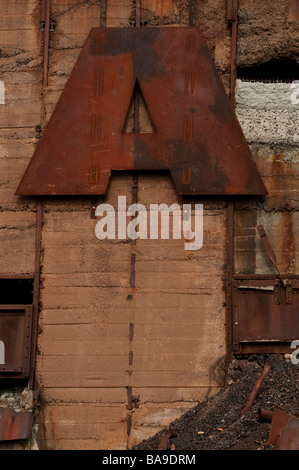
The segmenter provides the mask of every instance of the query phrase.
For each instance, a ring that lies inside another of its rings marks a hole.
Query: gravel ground
[[[264,445],[268,439],[271,423],[257,418],[257,412],[259,408],[272,411],[276,408],[299,418],[299,365],[292,364],[288,355],[256,356],[252,355],[245,359],[234,358],[230,364],[228,370],[227,385],[222,391],[197,405],[161,432],[137,446],[135,450],[157,450],[162,436],[171,428],[172,434],[168,441],[168,449],[183,450],[273,450],[273,445]],[[240,416],[255,383],[268,361],[272,367],[264,379],[257,395],[249,412],[246,416]]]

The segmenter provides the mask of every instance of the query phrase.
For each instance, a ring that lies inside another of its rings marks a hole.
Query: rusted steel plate
[[[25,378],[29,376],[31,345],[32,323],[32,306],[10,305],[0,307],[0,339],[3,351],[0,363],[0,378],[15,377]]]
[[[299,281],[296,279],[288,279],[286,289],[279,280],[263,279],[256,279],[254,280],[237,280],[233,281],[233,302],[234,308],[233,334],[234,350],[238,352],[244,343],[246,351],[248,351],[248,344],[253,343],[256,351],[258,348],[257,342],[261,344],[260,348],[263,348],[263,344],[268,343],[268,352],[279,352],[280,348],[279,343],[281,343],[281,352],[285,352],[285,343],[289,343],[299,338],[299,317],[298,313],[299,305]]]
[[[273,413],[272,418],[271,426],[268,440],[264,445],[273,444],[275,450],[299,450],[299,419],[280,410],[276,408]]]
[[[171,437],[176,435],[172,428],[168,428],[165,434],[163,434],[159,441],[158,450],[167,450],[169,444],[169,440]]]
[[[170,27],[150,28],[96,28],[91,31],[21,182],[15,194],[20,195],[66,195],[105,194],[112,170],[169,170],[179,194],[206,195],[261,195],[267,192],[234,112],[231,107],[203,34],[197,27],[184,28]],[[122,132],[136,82],[140,85],[155,131],[154,133],[135,133],[127,134]]]
[[[0,441],[14,440],[23,439],[29,439],[31,435],[32,426],[33,420],[33,412],[17,412],[12,409],[8,408],[0,408]]]

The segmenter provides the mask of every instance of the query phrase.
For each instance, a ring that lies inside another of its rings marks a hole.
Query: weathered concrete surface
[[[41,37],[39,31],[39,5],[37,1],[25,1],[3,0],[0,5],[0,79],[4,85],[4,101],[0,106],[0,276],[19,274],[33,273],[34,269],[35,238],[36,232],[36,202],[18,198],[13,195],[34,150],[37,140],[36,125],[41,123],[41,66],[42,62],[41,47]],[[0,396],[1,407],[7,406],[17,410],[32,410],[32,392],[26,387],[21,386],[6,390],[2,388]],[[0,449],[14,450],[33,449],[37,448],[35,436],[37,428],[34,426],[31,440],[24,442],[19,441],[1,442]]]
[[[286,274],[295,274],[299,271],[296,256],[298,244],[297,234],[298,220],[298,152],[297,148],[299,137],[299,106],[296,102],[297,83],[279,83],[245,82],[237,79],[236,98],[236,112],[244,133],[251,146],[252,151],[269,194],[263,201],[239,202],[236,206],[236,237],[235,241],[236,257],[236,272],[243,273],[276,274],[275,269],[264,250],[256,230],[256,225],[261,224],[265,227],[276,254],[280,271]]]
[[[36,143],[36,135],[35,126],[40,123],[41,115],[40,87],[41,83],[40,67],[41,63],[41,40],[37,29],[38,25],[38,2],[34,1],[22,2],[22,10],[18,2],[3,0],[0,6],[0,79],[4,83],[5,93],[4,104],[0,104],[0,262],[0,274],[25,273],[31,273],[34,269],[34,251],[36,218],[35,214],[36,204],[17,199],[14,195],[15,189],[30,159]]]
[[[237,60],[240,67],[246,67],[284,58],[298,60],[298,42],[299,38],[298,5],[298,0],[282,0],[278,2],[249,0],[238,0],[238,37]]]
[[[299,140],[299,107],[296,97],[296,90],[299,86],[295,83],[277,83],[245,82],[237,79],[236,96],[236,112],[246,138],[248,142],[270,143],[281,144],[298,144]]]
[[[43,306],[40,324],[38,369],[45,399],[50,410],[54,400],[69,403],[71,395],[76,402],[84,402],[88,411],[97,402],[97,413],[105,415],[110,400],[115,399],[115,412],[119,411],[119,422],[109,424],[109,429],[113,430],[105,442],[88,440],[86,446],[110,446],[120,448],[134,445],[190,408],[194,402],[218,390],[224,373],[216,362],[225,357],[225,313],[221,271],[216,264],[220,263],[219,252],[223,253],[221,265],[225,265],[225,209],[214,214],[212,210],[206,211],[205,247],[199,252],[188,253],[184,249],[182,240],[138,240],[134,251],[136,255],[136,283],[134,289],[130,288],[130,260],[132,248],[129,241],[97,240],[94,232],[96,221],[91,219],[89,210],[67,211],[67,206],[56,203],[56,210],[44,214],[43,245],[44,255],[41,299]],[[139,203],[146,204],[158,202],[176,202],[175,194],[170,176],[159,176],[157,180],[151,175],[139,176]],[[52,412],[45,422],[50,445],[60,449],[78,445],[77,439],[71,440],[66,436],[74,436],[71,423],[66,427],[52,421]],[[113,203],[119,194],[127,195],[129,202],[132,183],[131,176],[112,178],[106,202]],[[124,425],[119,429],[122,413],[128,420],[131,414],[126,408],[128,387],[132,388],[132,395],[139,395],[139,408],[134,410],[129,436]],[[73,424],[84,434],[85,424],[77,421]],[[159,420],[150,417],[157,414],[159,408]],[[130,340],[132,324],[135,332]],[[216,346],[211,354],[211,342]],[[54,425],[56,434],[51,434]]]
[[[257,225],[262,224],[265,228],[276,255],[280,272],[287,274],[297,274],[299,268],[296,254],[298,250],[298,198],[299,194],[298,169],[298,155],[297,148],[292,145],[274,144],[269,145],[254,143],[251,147],[269,194],[266,198],[236,202],[235,223],[235,272],[245,274],[276,274],[275,268],[266,254],[256,229]]]

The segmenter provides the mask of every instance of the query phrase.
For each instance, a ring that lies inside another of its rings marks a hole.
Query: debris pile
[[[228,371],[227,386],[217,394],[201,402],[161,432],[135,447],[139,450],[225,450],[271,450],[276,449],[299,450],[299,365],[292,364],[288,355],[249,355],[246,359],[234,358],[229,365]]]

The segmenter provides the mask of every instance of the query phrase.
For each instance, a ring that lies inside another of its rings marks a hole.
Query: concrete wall
[[[204,206],[204,245],[198,252],[185,252],[182,240],[138,240],[134,247],[130,241],[100,241],[95,236],[95,219],[90,218],[91,198],[46,198],[43,209],[41,301],[38,341],[37,376],[42,389],[36,426],[44,431],[44,437],[31,445],[55,449],[127,449],[152,435],[203,399],[218,391],[224,380],[227,342],[225,292],[227,201],[198,199]],[[14,192],[32,155],[39,138],[48,121],[90,29],[100,24],[100,1],[56,0],[51,2],[51,17],[58,25],[50,37],[48,86],[43,88],[43,35],[39,30],[39,2],[35,0],[14,1],[2,0],[0,7],[0,79],[5,85],[5,104],[0,104],[0,273],[33,273],[37,202],[28,198],[15,198]],[[269,108],[273,103],[263,84],[237,83],[237,112],[270,195],[265,201],[239,201],[236,205],[236,271],[241,272],[271,272],[272,268],[265,258],[255,233],[256,222],[264,223],[277,243],[280,265],[289,272],[296,272],[297,176],[296,132],[299,114],[288,105],[287,110]],[[204,32],[225,87],[230,88],[230,31],[227,25],[225,0],[197,3],[196,22]],[[251,65],[254,56],[264,60],[256,49],[255,31],[262,35],[265,29],[257,12],[274,2],[240,2],[239,48],[238,62]],[[149,25],[169,25],[184,26],[188,24],[188,6],[186,2],[175,0],[162,2],[142,0],[142,18]],[[168,174],[141,174],[138,179],[138,201],[147,206],[151,203],[182,203]],[[134,14],[134,2],[129,0],[107,0],[107,26],[129,27]],[[129,204],[132,200],[133,175],[116,173],[111,179],[106,196],[98,201],[116,205],[118,195],[126,196]],[[290,1],[287,19],[294,37],[296,32],[296,9]],[[280,26],[278,17],[269,13],[263,17],[269,31]],[[132,254],[135,255],[135,286],[130,283]],[[276,37],[267,47],[274,56]],[[268,122],[274,118],[279,133]],[[286,93],[277,92],[286,105]],[[290,54],[294,49],[293,41],[288,41]],[[281,133],[281,121],[286,125]]]
[[[55,448],[68,447],[125,448],[152,434],[184,412],[196,402],[213,393],[221,386],[221,362],[225,355],[225,315],[221,268],[225,261],[225,210],[214,211],[206,209],[204,216],[206,225],[204,248],[199,252],[185,253],[182,240],[138,240],[134,248],[126,241],[100,241],[95,238],[95,221],[90,219],[90,209],[88,205],[70,210],[68,204],[58,203],[56,210],[51,209],[44,215],[43,244],[44,255],[41,300],[43,305],[40,324],[38,370],[45,403],[45,419],[48,445]],[[139,202],[145,204],[164,201],[169,204],[177,200],[170,177],[143,175],[139,179]],[[112,204],[118,194],[130,196],[132,181],[131,176],[119,176],[112,179],[106,201]],[[131,251],[136,255],[135,288],[130,288]],[[127,410],[129,388],[134,398],[138,398],[137,409]],[[130,433],[126,424],[132,420]],[[207,228],[213,225],[213,233]]]

